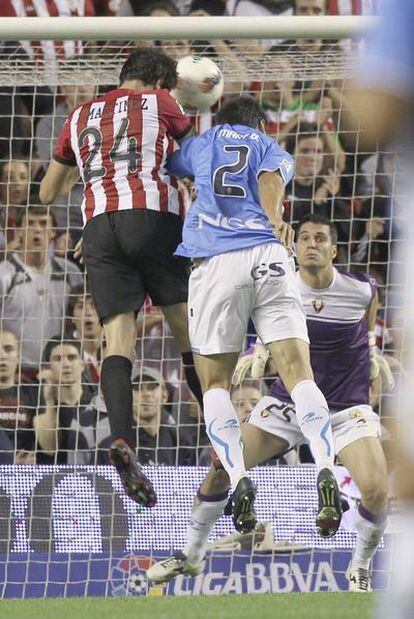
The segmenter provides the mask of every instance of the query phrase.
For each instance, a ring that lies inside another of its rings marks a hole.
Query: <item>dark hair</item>
[[[308,214],[303,217],[296,225],[296,236],[298,236],[301,228],[304,224],[309,223],[324,225],[329,227],[332,244],[337,244],[338,236],[337,229],[334,223],[330,219],[323,215],[319,214]]]
[[[318,131],[317,125],[306,121],[302,121],[297,125],[295,133],[290,134],[286,140],[285,145],[285,150],[291,154],[294,154],[296,148],[300,141],[304,139],[315,138],[322,139],[322,133]]]
[[[194,11],[200,10],[200,9],[205,11],[211,15],[218,15],[216,16],[224,15],[225,8],[224,3],[220,0],[192,0],[190,7],[188,11],[190,13]]]
[[[176,62],[160,50],[145,48],[136,48],[130,55],[125,62],[120,73],[120,84],[122,85],[125,81],[132,80],[140,80],[144,85],[154,87],[159,80],[161,80],[161,87],[170,90],[175,87],[177,80]]]
[[[81,342],[73,337],[65,334],[61,337],[58,335],[53,336],[46,344],[43,350],[43,361],[49,364],[53,349],[58,346],[65,345],[69,345],[75,347],[78,352],[80,357],[82,356],[82,349]]]
[[[144,6],[140,7],[135,13],[136,15],[141,16],[150,16],[154,10],[163,10],[167,12],[172,16],[179,16],[180,12],[174,3],[170,0],[156,0],[158,1],[148,3],[144,3]]]
[[[222,106],[216,116],[216,124],[224,124],[235,125],[237,124],[244,125],[259,129],[262,122],[266,124],[266,116],[264,111],[257,101],[250,97],[240,97],[230,101]]]
[[[57,222],[56,217],[54,213],[48,206],[38,205],[31,205],[27,206],[20,206],[16,208],[16,213],[15,224],[17,228],[22,227],[24,218],[26,216],[32,215],[37,216],[47,216],[51,218],[52,222],[52,226],[54,229],[57,228]]]

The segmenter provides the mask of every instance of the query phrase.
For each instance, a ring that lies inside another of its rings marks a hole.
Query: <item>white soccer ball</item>
[[[223,93],[224,81],[223,74],[217,65],[210,58],[195,55],[184,57],[177,62],[177,70],[178,78],[177,85],[172,94],[181,105],[184,108],[196,109],[200,111],[205,111],[216,103]]]
[[[134,595],[142,595],[146,593],[147,589],[147,581],[144,575],[141,573],[132,572],[129,576],[127,586],[128,591]]]

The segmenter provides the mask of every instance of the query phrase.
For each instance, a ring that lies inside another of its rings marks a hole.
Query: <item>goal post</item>
[[[199,17],[141,17],[93,17],[71,18],[67,17],[5,18],[0,19],[0,40],[33,40],[34,35],[37,39],[54,40],[65,40],[79,38],[86,40],[112,39],[117,40],[158,39],[203,38],[260,38],[264,39],[275,38],[285,39],[292,38],[345,38],[359,36],[373,28],[379,18],[356,16],[323,16],[319,17],[285,16],[254,17],[232,16],[201,16]]]
[[[141,42],[159,47],[176,59],[188,54],[207,54],[222,68],[226,98],[245,94],[258,100],[266,111],[267,131],[303,163],[302,143],[310,138],[316,154],[312,181],[297,188],[294,181],[287,189],[284,213],[292,224],[306,211],[326,213],[339,228],[338,266],[376,276],[380,293],[380,311],[376,328],[377,346],[393,358],[395,375],[399,373],[398,299],[390,285],[392,270],[397,267],[392,248],[402,242],[395,223],[396,171],[395,153],[390,146],[370,150],[350,115],[345,86],[358,68],[362,35],[376,25],[377,17],[145,17],[85,18],[0,18],[0,103],[6,107],[0,122],[0,236],[2,256],[19,263],[22,250],[16,231],[19,208],[38,203],[39,184],[71,105],[117,85],[120,68],[130,52]],[[194,495],[207,469],[182,464],[180,430],[190,439],[190,450],[197,462],[205,465],[209,455],[200,412],[185,387],[180,353],[158,309],[147,303],[140,313],[134,376],[142,376],[145,367],[159,373],[168,396],[165,412],[166,426],[176,434],[167,459],[154,466],[152,455],[144,464],[159,493],[159,502],[152,511],[137,507],[126,497],[114,469],[100,464],[101,447],[95,440],[95,426],[84,418],[105,420],[104,405],[97,385],[102,346],[89,346],[98,337],[84,293],[63,287],[63,322],[81,342],[86,370],[81,383],[93,393],[87,406],[76,406],[70,426],[73,440],[65,461],[45,457],[36,441],[27,450],[15,439],[7,465],[0,459],[0,597],[161,595],[342,590],[346,588],[345,572],[355,540],[355,516],[359,498],[358,489],[342,467],[338,471],[342,490],[351,507],[340,533],[330,541],[317,536],[315,528],[315,467],[301,463],[296,452],[274,465],[257,468],[252,474],[260,489],[257,505],[261,528],[254,539],[238,539],[229,519],[222,518],[213,532],[205,573],[194,579],[179,578],[169,587],[155,587],[146,581],[145,571],[153,562],[182,548]],[[52,208],[56,220],[50,250],[60,258],[62,267],[54,281],[72,282],[74,244],[81,234],[80,205],[83,189],[79,186]],[[36,398],[24,402],[28,434],[32,417],[41,411],[44,382],[43,351],[48,339],[40,328],[26,338],[37,345],[33,379],[41,383]],[[16,427],[27,380],[18,368],[16,409],[5,408],[0,385],[0,434],[11,414]],[[393,424],[390,392],[384,386],[372,395],[385,429]],[[266,391],[264,383],[248,382],[256,395],[234,398],[235,408],[246,410]],[[200,133],[212,127],[217,107],[191,118]],[[36,280],[36,299],[44,325],[53,318],[44,302],[46,289]],[[374,564],[374,585],[385,589],[388,579],[377,558]],[[3,303],[0,316],[0,336],[9,318]],[[16,335],[22,359],[24,334],[23,329]],[[76,268],[78,284],[86,288],[84,273]],[[83,51],[78,53],[73,41],[83,41]],[[181,187],[188,206],[191,198],[185,187]],[[146,424],[137,420],[137,434]],[[322,40],[322,45],[313,46],[312,39]],[[155,438],[152,453],[160,446]],[[384,540],[380,554],[388,550]],[[22,286],[29,280],[19,275]]]

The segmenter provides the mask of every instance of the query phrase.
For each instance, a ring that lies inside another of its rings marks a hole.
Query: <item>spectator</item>
[[[244,421],[253,410],[256,405],[263,395],[260,388],[260,381],[245,381],[238,386],[233,388],[231,392],[231,400],[234,406],[240,421]]]
[[[0,429],[9,442],[13,457],[12,462],[23,464],[33,463],[33,451],[35,446],[33,426],[33,418],[35,414],[37,405],[37,389],[32,385],[23,384],[18,381],[19,351],[19,343],[15,335],[10,331],[3,329],[0,333]]]
[[[73,337],[82,343],[83,353],[83,358],[89,381],[95,384],[99,383],[99,367],[102,354],[102,342],[103,331],[91,295],[85,291],[84,286],[80,286],[72,289],[69,300],[67,314],[67,322],[66,331]]]
[[[292,0],[225,0],[226,9],[226,13],[230,15],[251,16],[261,15],[266,16],[274,14],[288,15],[292,13]]]
[[[291,204],[291,220],[296,221],[312,211],[330,217],[332,200],[338,193],[340,185],[340,179],[335,170],[331,168],[324,173],[324,163],[325,151],[323,137],[318,131],[316,126],[306,123],[301,123],[298,127],[298,133],[288,138],[285,143],[286,149],[295,157],[295,176],[292,182],[286,187],[286,195]]]
[[[13,159],[3,163],[1,167],[0,175],[1,191],[0,196],[1,204],[11,207],[26,206],[28,201],[30,186],[30,175],[28,163],[21,159]]]
[[[68,459],[68,454],[78,447],[73,441],[70,428],[74,420],[81,425],[84,411],[90,404],[92,399],[90,391],[82,386],[82,375],[84,368],[80,342],[68,336],[63,339],[58,336],[48,341],[45,347],[43,357],[44,362],[40,377],[42,386],[43,404],[43,409],[35,416],[34,421],[38,446],[37,453],[37,463],[66,464],[71,460],[72,456]]]
[[[35,0],[29,3],[10,0],[2,0],[0,4],[0,17],[35,17],[39,16],[58,17],[74,17],[104,15],[111,16],[116,14],[120,7],[122,0],[82,0],[78,1],[68,0],[44,0],[40,2]],[[22,47],[31,59],[48,62],[53,62],[83,54],[83,43],[79,40],[57,41],[53,43],[49,41],[30,41],[26,40],[21,42]]]
[[[54,216],[45,206],[32,206],[19,211],[16,222],[20,246],[19,251],[10,254],[0,264],[1,328],[10,330],[20,339],[23,370],[28,378],[35,379],[37,375],[42,353],[43,343],[53,335],[62,331],[62,324],[70,292],[73,287],[82,283],[83,277],[77,266],[69,261],[54,256],[51,244],[54,238],[56,222]]]
[[[168,393],[160,373],[148,367],[143,367],[141,372],[135,372],[132,377],[133,385],[133,414],[137,432],[138,460],[144,464],[187,465],[195,464],[196,457],[195,448],[191,449],[188,437],[176,424],[172,416],[166,413],[164,406],[168,399]]]
[[[192,450],[190,441],[184,430],[177,425],[171,415],[169,415],[164,406],[168,399],[168,392],[160,374],[152,368],[143,367],[141,372],[135,367],[132,375],[133,385],[133,405],[134,427],[137,437],[138,459],[143,464],[186,465],[196,464],[196,445]],[[109,424],[105,404],[102,397],[98,395],[91,400],[90,404],[77,415],[72,415],[69,426],[68,439],[69,458],[68,463],[87,464],[108,464],[108,448],[111,442]]]
[[[19,243],[15,233],[15,224],[18,207],[27,205],[28,201],[30,186],[30,178],[29,167],[26,161],[18,159],[13,159],[2,164],[0,168],[0,251],[8,250],[12,251],[18,247]]]

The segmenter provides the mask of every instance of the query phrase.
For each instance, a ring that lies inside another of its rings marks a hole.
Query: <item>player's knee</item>
[[[386,476],[374,475],[363,484],[361,484],[360,490],[362,503],[369,508],[370,505],[376,508],[382,507],[386,505],[388,497],[388,485]]]

